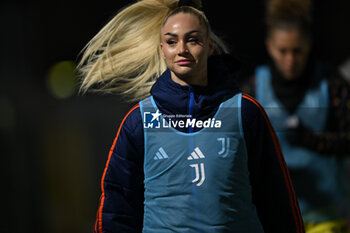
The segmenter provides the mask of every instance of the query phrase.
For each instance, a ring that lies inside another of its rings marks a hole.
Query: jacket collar
[[[235,81],[238,67],[238,63],[231,57],[227,55],[222,56],[211,56],[208,60],[208,86],[205,87],[188,85],[189,86],[183,86],[175,82],[171,79],[170,70],[166,70],[156,82],[151,89],[151,93],[160,111],[164,114],[189,114],[190,111],[196,119],[206,119],[215,113],[219,105],[226,99],[231,97],[240,91]],[[190,104],[191,100],[192,97],[192,104]]]

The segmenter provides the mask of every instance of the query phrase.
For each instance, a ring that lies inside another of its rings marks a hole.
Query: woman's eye
[[[279,49],[279,51],[282,55],[286,54],[287,50],[285,49]]]
[[[188,42],[192,44],[197,44],[199,41],[199,39],[195,38],[192,38],[188,39]]]
[[[169,45],[174,45],[176,42],[177,41],[171,40],[166,40],[166,43]]]

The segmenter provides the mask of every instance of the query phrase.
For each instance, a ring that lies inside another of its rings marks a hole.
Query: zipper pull
[[[194,97],[194,93],[191,89],[191,87],[189,87],[190,95],[188,109],[188,115],[190,115],[190,120],[194,119],[193,118],[193,113]],[[190,134],[191,133],[193,132],[193,128],[190,126],[188,130]]]

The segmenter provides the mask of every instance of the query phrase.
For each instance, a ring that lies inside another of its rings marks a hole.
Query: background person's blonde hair
[[[160,33],[162,25],[172,11],[178,10],[178,0],[141,0],[127,7],[121,11],[109,22],[98,33],[85,47],[78,68],[82,77],[81,91],[84,92],[91,89],[108,93],[120,94],[127,101],[131,102],[140,100],[150,95],[150,89],[156,80],[166,69],[166,64],[162,57],[160,49],[160,42],[161,38]],[[227,48],[224,44],[210,29],[209,23],[203,12],[192,7],[182,7],[187,9],[186,13],[192,13],[198,17],[201,23],[205,21],[209,37],[213,40],[218,53],[224,52],[228,52]]]

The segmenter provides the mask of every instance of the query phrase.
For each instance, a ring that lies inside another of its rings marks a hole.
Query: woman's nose
[[[178,45],[179,46],[178,49],[178,54],[180,55],[188,53],[188,49],[185,42],[181,41]]]
[[[296,58],[295,54],[291,53],[288,53],[286,56],[286,61],[287,65],[291,66],[294,65]]]

